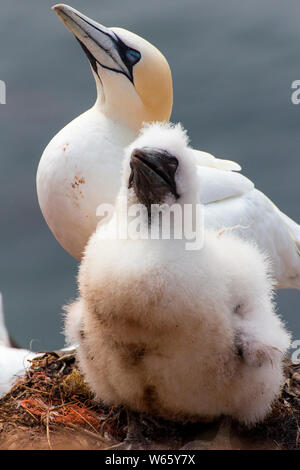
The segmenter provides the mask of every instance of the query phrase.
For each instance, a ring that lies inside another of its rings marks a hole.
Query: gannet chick
[[[144,128],[141,136],[126,150],[121,188],[116,202],[115,213],[109,221],[99,226],[87,245],[78,278],[80,298],[66,309],[66,333],[70,342],[79,341],[78,355],[79,363],[88,383],[98,399],[110,405],[126,405],[130,410],[148,413],[173,420],[213,419],[221,415],[228,415],[249,426],[265,418],[283,382],[282,359],[289,345],[290,338],[274,309],[272,301],[272,283],[267,260],[256,247],[235,236],[231,230],[219,233],[205,229],[203,248],[198,250],[186,250],[186,239],[145,239],[145,229],[149,234],[155,224],[163,223],[154,215],[159,208],[165,215],[176,202],[184,212],[187,204],[196,205],[200,187],[205,184],[197,170],[193,153],[188,146],[187,136],[180,126],[156,125]],[[142,204],[139,230],[132,237],[116,238],[116,220],[127,220],[130,225],[135,204]],[[173,217],[173,229],[182,222]],[[129,206],[124,214],[124,196]],[[150,209],[154,203],[154,214]]]

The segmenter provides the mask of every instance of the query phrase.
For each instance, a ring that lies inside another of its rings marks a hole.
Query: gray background
[[[166,56],[172,69],[175,88],[173,121],[181,121],[188,130],[194,146],[241,163],[245,174],[292,218],[300,221],[299,208],[300,193],[299,182],[300,106],[291,105],[291,82],[300,78],[300,0],[185,0],[181,2],[174,0],[72,0],[72,6],[108,26],[121,26],[137,33],[154,43]],[[95,98],[95,88],[87,59],[70,33],[50,9],[52,2],[47,0],[1,0],[0,33],[0,79],[7,82],[7,105],[0,105],[1,176],[0,183],[1,246],[0,250],[0,289],[4,295],[7,323],[12,336],[23,346],[36,350],[59,347],[63,344],[61,306],[75,296],[77,263],[58,245],[46,225],[38,207],[35,184],[35,174],[42,151],[54,134],[75,117],[92,105]],[[295,337],[300,339],[300,294],[296,291],[281,291],[278,297],[279,307]]]

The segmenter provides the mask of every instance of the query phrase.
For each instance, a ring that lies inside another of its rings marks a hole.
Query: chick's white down
[[[87,381],[97,398],[108,404],[123,404],[134,410],[150,413],[172,420],[209,419],[225,414],[249,425],[263,419],[270,409],[272,402],[279,393],[283,378],[282,359],[289,345],[290,337],[275,312],[272,300],[272,281],[269,274],[270,266],[265,256],[253,245],[235,236],[233,231],[217,232],[206,229],[204,245],[201,250],[189,251],[185,249],[185,240],[110,239],[114,218],[104,226],[100,226],[88,243],[79,273],[80,298],[66,309],[66,321],[65,325],[67,340],[79,342],[78,355],[79,363]],[[122,194],[128,194],[129,203],[137,202],[132,190],[127,190],[130,171],[129,162],[133,149],[146,147],[166,150],[179,160],[175,178],[179,198],[176,202],[181,204],[197,202],[201,173],[196,171],[195,162],[189,148],[186,135],[180,126],[154,124],[144,129],[141,135],[126,151],[121,189]],[[116,212],[122,209],[117,200]]]

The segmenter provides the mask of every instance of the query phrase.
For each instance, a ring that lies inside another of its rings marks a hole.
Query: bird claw
[[[214,448],[213,443],[214,442],[202,440],[195,440],[189,442],[179,449],[182,450],[211,450]]]
[[[222,417],[217,433],[213,440],[209,441],[200,439],[188,442],[184,446],[179,449],[181,450],[228,450],[232,449],[231,441],[230,437],[231,431],[231,423],[232,421],[230,417]]]
[[[127,434],[125,440],[117,444],[110,446],[104,450],[146,450],[151,448],[151,444],[149,440],[143,436],[140,422],[136,413],[130,410],[126,410],[127,416]]]

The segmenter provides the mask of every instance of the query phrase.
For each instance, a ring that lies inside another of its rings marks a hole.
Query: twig
[[[47,439],[50,450],[53,450],[50,440],[50,436],[49,423],[49,412],[47,412],[46,421],[46,429]]]
[[[43,394],[50,395],[50,393],[45,391],[32,388],[28,387],[29,386],[22,385],[22,387],[30,391],[31,391]]]
[[[90,422],[83,417],[85,416],[82,416],[79,412],[74,409],[72,409],[72,411],[79,415],[94,431],[96,433],[97,433],[97,429],[95,429],[93,425],[90,423],[88,423]]]
[[[30,416],[31,414],[32,419],[33,418],[38,422],[39,421],[37,417],[26,408],[23,408],[25,412],[27,412]]]

